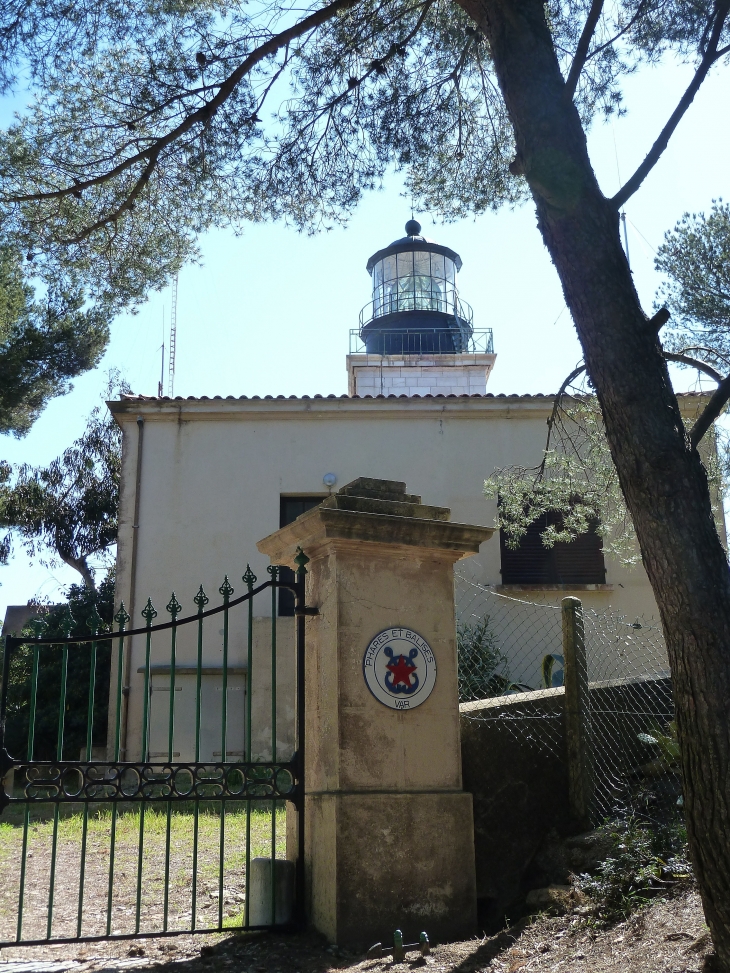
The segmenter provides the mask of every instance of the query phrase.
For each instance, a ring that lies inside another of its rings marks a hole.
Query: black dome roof
[[[457,271],[461,271],[462,261],[458,253],[447,247],[438,244],[428,239],[421,234],[422,226],[415,219],[411,219],[405,224],[406,236],[393,242],[388,246],[378,251],[369,258],[366,268],[371,276],[375,264],[385,257],[401,252],[416,251],[425,251],[439,253],[451,259],[455,264]]]

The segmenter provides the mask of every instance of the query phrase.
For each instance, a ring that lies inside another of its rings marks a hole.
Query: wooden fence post
[[[579,598],[567,597],[562,600],[562,620],[565,698],[565,736],[568,771],[569,805],[574,822],[579,828],[587,830],[592,826],[591,807],[594,786],[593,781],[591,743],[591,720],[584,632],[583,608]]]

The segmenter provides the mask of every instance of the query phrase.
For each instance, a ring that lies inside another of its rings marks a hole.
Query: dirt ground
[[[117,818],[110,930],[118,935],[134,932],[138,889],[141,931],[154,931],[163,928],[165,861],[169,856],[168,899],[168,929],[190,928],[192,921],[191,903],[193,815],[177,812],[171,815],[168,851],[165,812],[152,810],[145,813],[141,879],[138,884],[140,812],[121,813]],[[110,865],[110,815],[105,812],[88,818],[83,874],[83,897],[80,893],[82,869],[82,816],[76,813],[60,819],[55,861],[52,934],[55,938],[76,936],[80,912],[83,936],[103,935],[106,929]],[[195,926],[240,925],[243,912],[246,834],[246,814],[241,811],[228,813],[224,821],[223,894],[220,898],[221,820],[218,815],[201,813],[198,822],[198,846]],[[22,939],[38,939],[46,937],[52,855],[52,820],[35,820],[29,827],[23,900]],[[0,941],[15,940],[20,897],[20,868],[23,829],[16,823],[1,822],[0,827]],[[251,857],[271,855],[271,812],[255,811],[251,813]],[[279,857],[285,856],[285,811],[277,811],[276,846]]]
[[[673,899],[656,901],[624,922],[602,930],[575,916],[558,917],[536,916],[493,936],[433,947],[431,955],[424,959],[415,951],[407,954],[405,963],[394,964],[390,958],[369,960],[329,945],[314,936],[270,936],[265,934],[186,936],[53,947],[12,947],[0,950],[0,973],[61,973],[66,970],[81,973],[107,973],[144,968],[148,972],[175,962],[182,973],[206,973],[224,968],[228,973],[329,973],[338,969],[352,973],[409,973],[419,967],[426,967],[429,973],[476,973],[483,970],[498,973],[653,973],[699,973],[710,946],[699,898],[694,891]]]

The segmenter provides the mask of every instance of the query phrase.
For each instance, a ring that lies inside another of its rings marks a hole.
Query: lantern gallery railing
[[[471,330],[473,319],[473,310],[468,303],[458,298],[453,290],[446,295],[435,294],[432,289],[404,289],[376,298],[368,303],[360,312],[359,320],[361,329],[378,319],[392,314],[410,312],[429,312],[447,315],[456,320],[456,324]],[[412,283],[414,278],[408,278],[407,283]]]
[[[371,326],[364,330],[359,329],[350,331],[350,354],[363,354],[396,356],[407,355],[481,353],[493,353],[493,333],[491,329],[478,330],[431,328],[404,329],[376,328]]]
[[[301,843],[296,870],[285,858],[285,805],[291,801],[302,814],[304,598],[304,554],[295,580],[281,580],[279,568],[269,568],[269,579],[261,585],[248,567],[244,575],[245,593],[237,598],[227,576],[219,589],[222,604],[210,609],[202,585],[191,601],[198,611],[187,616],[174,593],[165,607],[169,621],[153,625],[158,613],[149,599],[141,613],[144,627],[133,627],[123,604],[114,618],[116,629],[108,632],[94,609],[86,633],[67,610],[53,636],[44,633],[45,622],[35,621],[36,637],[6,637],[0,697],[0,813],[7,864],[0,863],[0,881],[7,907],[0,917],[0,946],[201,932],[291,924],[298,915],[282,916],[273,873],[286,868],[296,872],[295,910],[302,907]],[[251,891],[252,862],[264,855],[271,863],[270,901]],[[295,620],[280,619],[277,608],[280,589],[290,589],[295,597]]]

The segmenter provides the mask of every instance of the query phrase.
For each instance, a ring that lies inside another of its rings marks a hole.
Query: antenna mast
[[[168,375],[168,395],[172,398],[174,391],[174,382],[176,350],[177,303],[178,291],[178,274],[176,274],[172,284],[171,313],[169,348]]]
[[[161,366],[160,377],[158,383],[158,398],[162,398],[164,394],[164,376],[165,354],[165,310],[163,305],[162,322],[162,336],[163,340],[160,348],[161,354]]]

